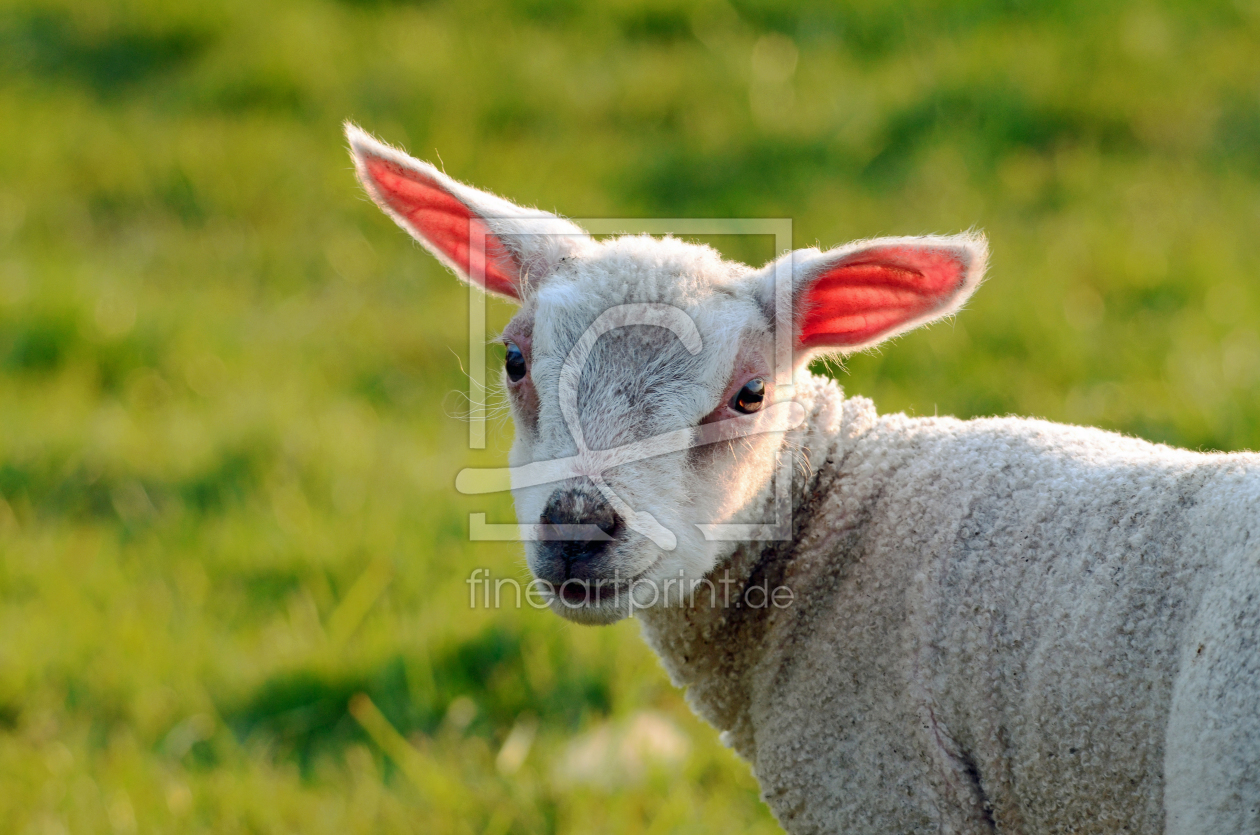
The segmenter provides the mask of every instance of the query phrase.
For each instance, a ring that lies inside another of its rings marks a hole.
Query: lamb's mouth
[[[634,586],[639,583],[651,581],[645,580],[660,561],[659,557],[653,564],[629,578],[600,579],[588,580],[572,578],[549,588],[552,599],[566,609],[596,608],[613,607],[618,608],[628,603]]]
[[[623,594],[628,593],[629,583],[624,581],[615,583],[597,581],[589,584],[585,581],[577,580],[568,580],[557,589],[557,597],[565,606],[601,606],[618,599]]]

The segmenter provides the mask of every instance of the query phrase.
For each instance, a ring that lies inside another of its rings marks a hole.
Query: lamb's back
[[[1092,429],[1017,419],[917,419],[883,415],[839,455],[788,574],[800,607],[777,627],[775,639],[792,649],[766,668],[767,709],[757,741],[758,774],[797,763],[816,762],[820,790],[833,799],[834,814],[818,822],[879,831],[877,819],[934,828],[963,808],[955,826],[985,831],[991,820],[1015,831],[1162,830],[1164,741],[1174,681],[1185,654],[1184,636],[1204,593],[1260,532],[1260,456],[1192,453]],[[794,709],[798,720],[815,725],[792,743],[779,738],[774,711]]]
[[[1187,625],[1230,554],[1243,547],[1260,519],[1260,458],[1248,455],[1206,455],[1168,448],[1092,429],[1007,419],[924,427],[948,464],[937,469],[938,533],[918,582],[911,588],[923,691],[946,735],[987,778],[982,787],[997,821],[1022,822],[1029,831],[1130,827],[1138,831],[1162,831],[1164,738]],[[929,456],[908,467],[899,489],[908,490],[931,468]]]

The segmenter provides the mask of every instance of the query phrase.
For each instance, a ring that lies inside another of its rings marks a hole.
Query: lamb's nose
[[[548,538],[544,546],[552,556],[560,558],[570,570],[566,573],[571,577],[582,573],[575,570],[576,564],[587,561],[603,553],[624,529],[624,523],[621,518],[597,491],[587,488],[568,488],[555,491],[549,499],[540,517],[541,523],[547,527]],[[585,530],[573,528],[569,526],[586,526]]]

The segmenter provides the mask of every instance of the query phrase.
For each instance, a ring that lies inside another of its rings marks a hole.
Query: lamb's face
[[[761,412],[774,401],[773,334],[756,294],[760,277],[741,265],[724,262],[710,249],[669,239],[625,238],[587,247],[542,280],[501,336],[507,354],[503,377],[516,421],[516,440],[509,457],[513,467],[558,460],[569,462],[564,481],[518,486],[513,491],[522,530],[541,536],[525,543],[529,565],[556,613],[581,622],[606,622],[627,615],[633,606],[660,604],[668,594],[677,602],[681,580],[697,579],[708,573],[729,543],[706,540],[700,525],[759,520],[761,498],[772,474],[783,433],[761,433],[700,445],[695,429]]]

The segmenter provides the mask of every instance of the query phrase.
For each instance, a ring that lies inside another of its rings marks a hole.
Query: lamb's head
[[[597,242],[574,224],[546,212],[527,210],[458,182],[349,126],[347,130],[359,178],[378,205],[459,277],[521,306],[499,339],[506,354],[502,376],[515,420],[516,438],[510,454],[512,489],[530,568],[556,612],[583,623],[611,622],[644,605],[662,605],[678,599],[679,582],[702,579],[734,546],[732,532],[764,523],[786,432],[801,423],[805,410],[791,400],[793,374],[814,353],[858,350],[957,309],[980,281],[987,253],[981,236],[880,239],[822,252],[811,249],[789,253],[759,270],[725,260],[710,248],[670,238],[623,236]]]

